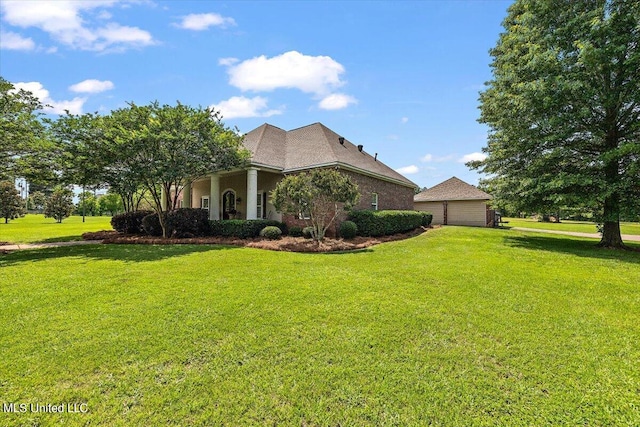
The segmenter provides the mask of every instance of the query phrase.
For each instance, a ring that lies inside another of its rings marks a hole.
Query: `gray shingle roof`
[[[296,129],[286,131],[271,125],[265,124],[247,133],[244,139],[244,145],[251,153],[251,163],[258,166],[272,167],[286,173],[317,167],[330,166],[337,166],[371,175],[407,186],[416,187],[416,184],[397,172],[364,151],[359,151],[357,146],[345,139],[344,144],[340,144],[338,134],[320,123],[316,123]]]
[[[485,192],[455,177],[449,179],[426,190],[425,190],[414,196],[414,202],[443,201],[466,200],[488,200],[492,199],[492,196]]]

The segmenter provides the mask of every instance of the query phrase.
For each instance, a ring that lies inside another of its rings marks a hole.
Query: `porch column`
[[[161,189],[161,201],[160,199],[161,205],[161,209],[164,211],[166,211],[167,207],[167,197],[163,186]]]
[[[257,219],[257,169],[253,168],[249,168],[247,171],[247,199],[246,210],[247,208],[246,216],[246,220]]]
[[[191,182],[188,182],[184,187],[182,191],[183,195],[183,207],[186,208],[190,208],[192,207],[191,198]]]
[[[209,209],[209,216],[210,220],[220,220],[220,199],[219,178],[219,174],[212,174],[210,178],[210,186]]]

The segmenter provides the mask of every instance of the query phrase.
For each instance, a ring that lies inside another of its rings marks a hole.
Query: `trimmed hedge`
[[[236,237],[244,239],[249,238],[258,237],[261,230],[268,226],[277,226],[282,232],[282,234],[286,234],[287,229],[285,224],[274,220],[218,220],[210,221],[211,230],[214,236],[232,237]]]
[[[356,224],[352,221],[347,220],[342,222],[339,227],[339,233],[342,238],[347,239],[353,239],[357,234],[358,229]]]
[[[211,230],[207,211],[199,208],[181,208],[179,209],[163,213],[168,237],[175,237],[179,238],[192,237],[201,237],[211,235]],[[158,214],[153,213],[144,217],[142,221],[143,228],[146,233],[153,236],[162,236],[162,230]]]
[[[352,211],[349,214],[349,220],[353,221],[357,226],[358,234],[362,236],[371,236],[375,237],[400,233],[410,231],[422,226],[427,222],[430,224],[431,220],[427,215],[431,215],[419,211],[397,210],[384,210],[380,211],[364,210]]]
[[[281,238],[282,234],[282,233],[281,229],[275,226],[268,226],[266,227],[260,231],[260,237],[264,237],[271,240],[276,240]]]
[[[128,234],[144,234],[144,230],[142,227],[143,218],[152,213],[152,211],[144,210],[139,211],[127,212],[113,216],[111,220],[111,225],[113,229],[121,233]]]
[[[307,226],[302,229],[302,236],[309,239],[313,237],[313,227],[309,226]]]
[[[289,228],[289,233],[288,231],[289,236],[294,237],[300,237],[303,235],[302,228],[298,226],[293,226]]]
[[[420,224],[424,227],[430,227],[433,217],[432,213],[428,212],[421,212],[422,216],[422,224]]]

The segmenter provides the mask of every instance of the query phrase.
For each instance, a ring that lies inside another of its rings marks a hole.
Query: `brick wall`
[[[350,171],[342,170],[340,172],[350,177],[358,186],[360,194],[360,199],[355,209],[360,210],[371,209],[372,193],[378,193],[378,210],[414,210],[414,189]],[[348,217],[346,212],[341,212],[336,219],[335,223],[327,231],[327,236],[332,237],[337,235],[337,226]],[[296,216],[290,215],[283,215],[283,222],[287,223],[289,227],[294,226],[304,227],[305,223]]]

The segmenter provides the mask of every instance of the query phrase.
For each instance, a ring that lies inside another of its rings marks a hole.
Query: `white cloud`
[[[404,124],[406,124],[409,120],[409,118],[407,117],[402,117],[401,119],[401,123]]]
[[[458,160],[458,162],[462,163],[466,163],[472,161],[481,161],[485,160],[487,156],[483,153],[479,152],[472,152],[474,153],[467,154]]]
[[[102,81],[94,79],[88,79],[68,87],[72,92],[85,93],[99,93],[105,91],[110,90],[114,88],[114,84],[108,80]]]
[[[225,58],[221,58],[218,60],[218,64],[224,66],[230,66],[235,64],[240,61],[238,60],[240,59],[232,57],[229,57]]]
[[[396,172],[406,175],[411,174],[415,174],[419,172],[419,168],[418,167],[414,165],[410,165],[410,166],[403,167],[396,169]]]
[[[326,96],[321,100],[319,104],[319,108],[326,110],[335,110],[342,109],[347,107],[351,104],[357,103],[356,99],[348,95],[337,93]]]
[[[228,17],[224,17],[215,13],[206,13],[204,14],[190,14],[182,17],[182,21],[174,25],[180,28],[189,30],[200,31],[208,29],[209,27],[216,26],[224,28],[228,26],[235,26],[236,24],[235,19]]]
[[[249,98],[241,96],[235,96],[210,106],[213,110],[220,111],[224,119],[256,117],[267,117],[282,114],[282,110],[276,109],[268,110],[267,99],[259,96],[253,98]]]
[[[20,35],[16,33],[10,32],[6,32],[2,31],[0,34],[0,49],[15,50],[31,50],[35,49],[35,45],[34,41],[30,38],[25,38]]]
[[[451,161],[455,159],[455,156],[453,155],[439,156],[435,156],[431,154],[427,154],[419,159],[421,160],[419,161],[427,163],[432,162],[444,162]]]
[[[114,50],[123,50],[127,48],[147,46],[156,43],[150,33],[136,27],[123,26],[114,22],[109,22],[100,27],[92,26],[87,12],[95,9],[111,7],[118,3],[127,4],[116,0],[95,0],[82,2],[65,0],[55,1],[42,0],[24,1],[5,0],[1,3],[3,20],[10,25],[25,28],[33,27],[41,29],[47,33],[55,40],[74,49],[100,51],[109,49]],[[98,13],[98,19],[103,20],[108,19],[109,13],[103,10]]]
[[[65,114],[67,109],[72,114],[82,114],[82,108],[87,99],[88,98],[76,97],[71,100],[56,101],[51,98],[48,90],[39,82],[19,82],[13,84],[16,90],[22,89],[30,92],[39,99],[42,104],[46,105],[44,110],[48,113],[61,114]]]
[[[250,59],[229,67],[228,72],[230,79],[229,83],[243,91],[270,91],[280,88],[294,88],[306,93],[310,93],[323,97],[329,95],[335,89],[345,84],[340,77],[345,71],[343,66],[330,57],[326,56],[308,56],[295,51],[290,51],[274,57],[268,58],[264,55]]]

